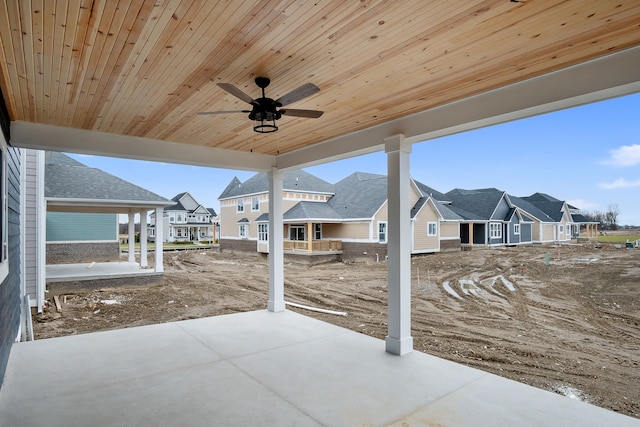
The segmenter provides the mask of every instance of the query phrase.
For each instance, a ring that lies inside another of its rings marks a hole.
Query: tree
[[[617,222],[617,218],[619,214],[619,209],[618,204],[610,204],[608,208],[608,210],[605,215],[607,225],[608,225],[610,229],[614,230],[618,228]]]

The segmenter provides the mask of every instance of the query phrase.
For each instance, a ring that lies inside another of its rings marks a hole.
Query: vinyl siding
[[[25,244],[25,278],[24,278],[26,290],[33,302],[36,302],[37,291],[38,269],[37,263],[38,257],[37,237],[38,231],[37,225],[38,193],[37,189],[38,167],[37,157],[39,152],[35,150],[24,150],[24,159],[26,172],[23,181],[25,193],[25,234],[24,238]]]
[[[378,224],[376,223],[382,221],[384,222],[388,221],[388,201],[385,201],[382,206],[379,210],[374,217],[374,224]],[[377,240],[377,236],[375,239]],[[377,234],[377,229],[376,232]]]
[[[439,230],[440,238],[442,239],[459,238],[459,223],[440,223],[439,225],[440,229]]]
[[[413,224],[413,250],[422,252],[427,251],[435,251],[439,250],[439,242],[438,231],[435,236],[428,236],[428,225],[430,222],[435,223],[438,229],[440,228],[439,219],[437,214],[430,203],[426,203],[414,219]]]
[[[7,152],[8,201],[8,236],[8,252],[9,272],[6,278],[0,284],[0,385],[2,384],[11,348],[19,331],[20,317],[20,223],[20,153],[19,149],[8,147]]]
[[[541,241],[545,242],[554,240],[554,228],[557,226],[554,224],[543,224],[542,227],[542,232]]]
[[[323,224],[323,238],[326,239],[349,240],[369,240],[369,222],[363,223],[327,223]],[[377,230],[374,230],[374,241],[377,241]]]
[[[46,225],[46,238],[47,242],[73,241],[118,241],[117,226],[117,214],[89,213],[53,212],[47,212]]]

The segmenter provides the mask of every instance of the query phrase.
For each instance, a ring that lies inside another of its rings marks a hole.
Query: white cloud
[[[640,187],[640,179],[632,181],[627,180],[623,178],[620,178],[612,182],[606,183],[599,183],[599,187],[606,189],[612,189],[627,188]]]
[[[594,210],[599,208],[598,204],[591,202],[586,201],[582,199],[573,199],[571,200],[567,200],[567,203],[583,211],[589,211]]]
[[[640,144],[634,144],[630,145],[622,146],[616,149],[610,151],[610,155],[609,159],[604,162],[606,164],[619,167],[624,167],[631,166],[640,165]]]

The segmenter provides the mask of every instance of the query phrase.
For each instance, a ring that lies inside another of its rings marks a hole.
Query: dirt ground
[[[424,352],[635,417],[640,419],[640,249],[616,249],[613,245],[574,244],[557,246],[529,246],[426,255],[412,258],[412,332],[415,350]],[[207,250],[165,253],[165,275],[158,283],[141,287],[109,288],[65,296],[60,313],[49,300],[44,314],[33,316],[36,339],[233,313],[267,308],[268,268],[266,261],[249,254],[236,254]],[[386,300],[387,296],[386,263],[332,263],[311,267],[295,264],[285,265],[285,301],[345,312],[347,316],[322,314],[295,308],[290,309],[381,339],[387,335]]]

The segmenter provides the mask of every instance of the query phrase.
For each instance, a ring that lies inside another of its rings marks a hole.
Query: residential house
[[[387,255],[387,177],[383,175],[357,172],[332,185],[304,171],[300,170],[284,173],[284,218],[285,251],[292,252],[341,254],[344,259],[366,258],[379,261]],[[238,249],[268,253],[268,203],[266,174],[258,174],[243,183],[235,177],[220,197],[221,205],[221,244],[223,248]],[[459,217],[446,206],[431,197],[432,189],[412,180],[411,202],[412,253],[427,253],[450,249],[459,250]],[[251,209],[245,207],[250,203]]]
[[[163,236],[165,242],[203,242],[212,243],[217,239],[214,235],[216,228],[216,224],[215,219],[217,215],[213,208],[207,208],[202,205],[188,192],[184,192],[177,195],[171,199],[175,204],[166,208],[162,223],[164,228]],[[155,224],[155,212],[150,215],[152,224],[148,226],[148,237],[150,241],[154,241],[156,233]]]
[[[46,288],[52,280],[46,274],[46,265],[100,262],[119,262],[121,253],[118,235],[118,214],[129,214],[132,227],[134,212],[145,218],[148,210],[162,209],[172,202],[156,194],[96,168],[89,167],[62,153],[25,149],[23,153],[23,194],[24,220],[25,292],[30,298],[30,305],[40,311],[44,302]],[[146,248],[140,259],[140,267],[147,268]],[[130,246],[129,261],[134,263],[134,253]],[[157,273],[161,273],[163,268],[154,266]]]
[[[530,201],[528,197],[522,197],[510,196],[511,202],[521,210],[527,218],[532,220],[531,229],[532,242],[539,243],[548,243],[560,241],[558,232],[560,227],[557,214],[555,218]],[[563,237],[565,236],[563,226]]]
[[[553,236],[552,240],[561,242],[564,241],[569,241],[574,237],[573,232],[573,221],[571,211],[569,205],[564,201],[559,200],[547,194],[541,193],[535,193],[530,196],[521,198],[535,206],[555,221],[556,225],[553,231]],[[548,238],[550,236],[546,235],[542,237]]]
[[[266,173],[258,173],[244,182],[240,182],[235,176],[219,197],[220,205],[220,246],[226,249],[252,252],[257,250],[257,243],[266,241],[267,229],[266,216],[262,215],[268,212],[268,182]],[[326,203],[335,193],[333,185],[302,170],[284,172],[283,183],[283,210],[286,212],[299,202],[316,203]],[[284,236],[288,236],[288,245],[293,245],[293,242],[306,240],[305,236],[311,234],[298,224],[286,224]]]
[[[532,219],[513,204],[506,192],[493,188],[467,190],[463,189],[454,189],[446,193],[444,201],[450,209],[461,217],[460,228],[461,244],[467,246],[478,245],[491,246],[514,245],[532,242]]]

